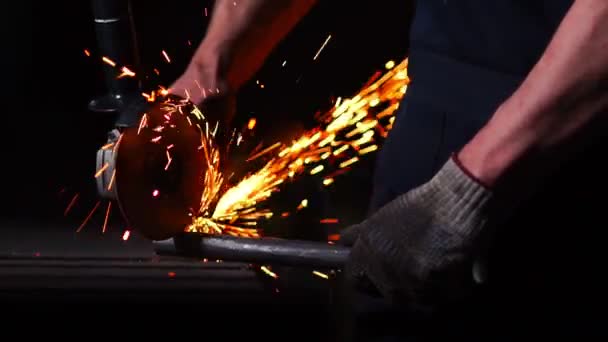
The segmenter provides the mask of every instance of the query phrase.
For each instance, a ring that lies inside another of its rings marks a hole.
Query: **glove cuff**
[[[456,232],[463,237],[475,235],[479,232],[469,230],[472,228],[481,228],[488,214],[489,203],[493,196],[492,191],[470,175],[470,173],[463,168],[453,155],[435,175],[428,184],[434,191],[430,191],[438,205],[438,214],[445,215],[447,222],[451,221],[456,223],[450,226],[461,229]]]

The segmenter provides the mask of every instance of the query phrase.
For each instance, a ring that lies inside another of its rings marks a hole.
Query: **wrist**
[[[230,68],[232,61],[231,54],[224,44],[216,43],[212,40],[206,39],[199,46],[192,58],[190,67],[195,67],[201,73],[202,77],[211,81],[224,91],[228,91],[235,88],[233,85],[228,83]]]

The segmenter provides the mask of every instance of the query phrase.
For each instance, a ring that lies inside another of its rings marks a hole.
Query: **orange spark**
[[[317,166],[310,171],[311,176],[312,175],[316,174],[320,172],[324,169],[324,166],[323,165],[319,165]]]
[[[97,172],[96,171],[95,178],[97,178],[102,175],[105,170],[109,167],[109,163],[105,163]]]
[[[174,278],[176,275],[176,273],[174,272],[168,272],[168,277],[170,278]]]
[[[298,204],[297,210],[300,210],[307,207],[308,205],[308,201],[307,199],[303,199],[299,205]]]
[[[118,78],[129,77],[134,77],[136,74],[128,68],[125,66],[121,68],[121,73],[118,77]]]
[[[102,233],[105,233],[106,231],[108,221],[110,213],[111,207],[112,202],[110,201],[109,200],[107,208],[104,222],[102,230]]]
[[[103,56],[102,59],[102,61],[113,67],[117,66],[116,65],[116,63],[107,57],[105,56]]]
[[[91,55],[91,54],[88,49],[84,49],[84,54],[88,57],[92,56]]]
[[[113,186],[114,181],[116,173],[116,169],[114,169],[112,173],[112,174],[109,184],[107,188],[108,191],[111,191]]]
[[[354,157],[350,159],[341,163],[340,163],[339,167],[342,168],[344,168],[353,164],[357,162],[359,159],[358,157]]]
[[[160,73],[158,69],[154,68],[153,71],[158,75],[160,75]]]
[[[288,212],[283,212],[281,215],[281,217],[285,218],[289,216],[291,214]]]
[[[101,203],[101,201],[98,201],[94,207],[88,215],[83,222],[79,227],[76,232],[79,233],[84,227],[88,222],[98,208]]]
[[[334,224],[339,222],[340,221],[336,218],[327,218],[320,220],[320,223],[325,224]]]
[[[278,278],[277,274],[276,274],[269,269],[269,268],[265,266],[261,266],[260,269],[265,273],[271,277],[276,279]]]
[[[377,150],[378,148],[378,146],[376,145],[371,145],[367,147],[360,150],[359,151],[358,153],[361,155],[363,155]]]
[[[331,185],[334,181],[333,178],[325,178],[323,181],[323,185],[327,186]]]
[[[155,91],[152,91],[150,95],[148,96],[150,97],[147,97],[148,102],[154,102],[156,100],[156,96]]]
[[[157,143],[162,137],[163,136],[160,136],[156,137],[152,139],[151,138],[151,142]]]
[[[317,271],[315,271],[311,272],[315,275],[320,277],[324,279],[329,279],[329,276],[327,274]]]
[[[159,192],[160,191],[155,189],[152,193],[153,198],[154,197],[158,197],[159,193]]]
[[[169,167],[172,161],[172,159],[168,150],[166,152],[167,159],[167,163],[165,167],[165,171],[168,170]]]
[[[162,50],[162,54],[167,62],[167,63],[171,63],[171,61],[168,55],[165,50]]]
[[[253,130],[256,125],[257,121],[255,118],[251,118],[248,122],[247,127],[249,130]]]
[[[77,200],[79,196],[79,194],[78,193],[73,196],[73,197],[64,211],[64,216],[67,216],[68,213],[74,205]]]
[[[140,122],[137,133],[139,135],[143,127],[147,126],[147,115],[148,114],[144,113],[140,121]]]
[[[333,155],[336,156],[347,150],[349,147],[349,145],[343,145],[343,146],[337,149],[333,152]]]
[[[281,146],[281,144],[282,143],[278,142],[273,145],[250,157],[245,160],[248,162],[254,160],[264,155],[277,148]]]
[[[109,143],[101,147],[102,150],[105,150],[110,148],[113,147],[114,143]]]
[[[128,240],[130,236],[130,232],[129,230],[125,230],[123,234],[122,239],[123,241],[127,241]]]
[[[331,241],[339,241],[340,239],[340,234],[331,234],[329,235],[328,236],[328,240]]]

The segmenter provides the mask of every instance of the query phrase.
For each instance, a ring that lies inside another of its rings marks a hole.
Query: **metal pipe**
[[[167,255],[214,259],[255,263],[262,263],[279,264],[289,266],[300,266],[334,268],[340,268],[344,266],[351,250],[347,247],[319,242],[270,238],[262,238],[258,239],[223,236],[209,236],[197,234],[184,234],[166,240],[154,241],[154,247],[157,255]]]

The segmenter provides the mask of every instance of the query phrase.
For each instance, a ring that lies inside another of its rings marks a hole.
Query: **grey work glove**
[[[481,233],[487,229],[489,207],[493,199],[491,192],[467,175],[453,159],[449,159],[430,181],[398,197],[380,209],[368,219],[357,225],[349,228],[342,237],[344,245],[354,242],[346,269],[347,275],[351,276],[356,285],[368,289],[372,285],[383,296],[394,303],[402,304],[415,311],[429,312],[441,305],[461,300],[469,291],[473,285],[472,266],[479,244]]]

